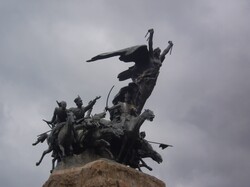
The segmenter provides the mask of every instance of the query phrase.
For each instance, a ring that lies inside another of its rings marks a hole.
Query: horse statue
[[[71,145],[77,141],[76,134],[74,130],[74,125],[75,121],[74,119],[74,115],[72,112],[68,112],[67,115],[67,120],[63,127],[60,130],[58,134],[57,143],[61,152],[61,156],[62,158],[66,156],[72,155],[73,153],[73,146]]]
[[[72,145],[74,142],[74,129],[73,131],[74,117],[72,112],[68,113],[67,121],[59,124],[57,124],[61,126],[58,133],[57,137],[54,137],[55,135],[52,130],[49,135],[46,133],[42,134],[42,139],[44,139],[44,137],[47,141],[48,147],[43,153],[39,161],[37,163],[36,161],[36,166],[40,165],[45,155],[53,151],[52,156],[53,157],[52,162],[52,168],[51,173],[54,168],[55,162],[56,160],[61,161],[63,157],[67,156],[72,154]],[[42,142],[38,137],[39,140],[32,145],[36,145],[39,141]]]
[[[134,145],[136,141],[139,137],[140,129],[141,125],[143,124],[145,120],[153,121],[153,120],[155,116],[152,110],[146,109],[142,114],[136,117],[135,116],[131,116],[131,118],[128,122],[124,123],[124,135],[122,139],[122,143],[121,148],[118,155],[117,161],[121,163],[125,163],[125,165],[128,161],[128,157],[130,153],[133,149]]]
[[[50,172],[52,172],[55,166],[56,159],[57,160],[59,161],[60,158],[58,154],[59,150],[59,147],[53,143],[52,139],[51,134],[44,133],[38,138],[37,142],[36,142],[31,145],[35,145],[40,142],[43,143],[44,139],[46,139],[48,146],[48,148],[43,152],[41,157],[39,161],[37,163],[36,161],[36,166],[39,166],[43,159],[45,155],[51,152],[52,152],[52,158],[53,156],[52,163],[52,168]]]
[[[110,149],[111,144],[110,143],[113,139],[118,140],[123,135],[123,131],[120,129],[116,128],[112,126],[112,122],[104,119],[106,112],[101,112],[103,113],[96,114],[90,118],[88,118],[84,120],[82,125],[78,126],[77,130],[79,141],[80,147],[82,147],[82,151],[89,150],[93,150],[98,154],[108,158],[113,159],[114,157]]]

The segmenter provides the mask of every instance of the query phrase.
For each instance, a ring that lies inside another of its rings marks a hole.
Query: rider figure
[[[71,108],[69,109],[74,115],[76,123],[75,130],[81,129],[82,130],[83,130],[79,138],[79,135],[77,135],[80,142],[83,142],[87,133],[88,133],[88,129],[94,127],[92,123],[88,120],[86,119],[89,118],[91,112],[93,107],[96,102],[96,100],[100,98],[100,96],[95,98],[92,102],[91,100],[85,108],[83,105],[82,99],[79,95],[78,97],[74,99],[74,101],[77,107]],[[88,112],[86,117],[85,118],[85,113]],[[73,133],[77,134],[76,131]]]
[[[109,108],[108,107],[104,108],[109,111],[111,115],[111,120],[114,122],[118,122],[118,123],[122,122],[123,123],[130,120],[132,116],[137,116],[136,107],[132,104],[132,100],[131,95],[129,91],[126,91],[124,95],[124,101],[117,101],[119,102],[115,105]]]
[[[59,107],[56,107],[54,111],[53,116],[51,120],[52,121],[49,121],[43,120],[47,123],[52,125],[52,130],[50,134],[51,139],[52,137],[52,142],[54,142],[56,140],[57,136],[58,133],[61,128],[65,123],[67,119],[67,115],[68,109],[65,107],[67,107],[67,103],[64,101],[62,101],[58,103]]]
[[[67,107],[67,103],[64,101],[60,101],[62,102],[58,103],[59,107],[56,107],[54,111],[53,116],[51,120],[52,121],[48,121],[46,122],[52,125],[53,128],[56,124],[58,124],[64,122],[66,122],[67,118],[67,112],[68,112],[66,108]]]
[[[80,97],[79,95],[78,97],[74,99],[74,101],[77,107],[75,108],[71,108],[68,110],[72,111],[75,117],[75,120],[77,120],[81,119],[85,117],[85,113],[88,111],[91,111],[92,108],[96,102],[96,100],[100,98],[100,96],[95,98],[94,100],[89,102],[89,104],[85,107],[83,107],[83,103],[81,98]]]

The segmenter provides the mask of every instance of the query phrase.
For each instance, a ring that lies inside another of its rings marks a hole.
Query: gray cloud
[[[178,187],[183,186],[216,186],[225,187],[236,186],[247,187],[250,183],[248,175],[250,170],[249,159],[250,154],[249,145],[249,118],[250,105],[248,97],[250,93],[250,87],[248,82],[250,66],[249,62],[248,41],[250,28],[247,20],[249,16],[249,2],[245,0],[235,1],[160,1],[155,2],[149,1],[128,1],[124,2],[110,1],[87,2],[77,1],[44,2],[22,1],[0,1],[0,83],[1,87],[0,98],[0,147],[2,151],[0,158],[0,163],[2,167],[0,180],[1,186],[9,187],[16,186],[40,186],[48,179],[50,167],[50,156],[46,157],[40,167],[34,165],[47,145],[31,146],[37,135],[49,129],[40,119],[50,119],[57,100],[66,100],[69,106],[74,106],[73,100],[78,94],[82,96],[85,104],[96,96],[101,95],[101,99],[94,108],[94,112],[101,112],[105,105],[105,98],[110,87],[115,84],[113,95],[128,82],[118,82],[116,75],[130,65],[119,62],[117,58],[92,63],[85,63],[86,60],[97,54],[147,42],[144,37],[148,28],[155,28],[154,46],[167,47],[167,40],[173,40],[174,44],[172,55],[168,55],[162,67],[158,82],[145,107],[154,110],[156,117],[154,122],[146,122],[141,129],[146,131],[148,139],[173,144],[175,147],[164,150],[154,147],[163,156],[164,162],[159,165],[148,158],[147,162],[154,168],[153,172],[146,172],[157,177],[166,182],[168,186]]]

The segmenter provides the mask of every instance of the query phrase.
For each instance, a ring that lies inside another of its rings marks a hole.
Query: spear
[[[45,121],[47,125],[52,129],[52,126],[49,122],[49,121],[43,119],[44,123]]]
[[[168,147],[174,147],[171,145],[165,144],[157,142],[151,141],[146,140],[150,143],[157,144],[158,144],[160,148],[164,149]]]
[[[38,137],[43,136],[41,135],[47,134],[47,133],[52,131],[53,130],[49,130],[45,132],[38,135],[36,136]]]

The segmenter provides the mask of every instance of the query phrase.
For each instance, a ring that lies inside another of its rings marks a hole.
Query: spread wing
[[[144,63],[146,62],[148,55],[148,50],[146,45],[136,45],[138,46],[134,46],[127,48],[111,52],[103,53],[96,56],[95,56],[89,60],[87,60],[87,62],[91,62],[94,61],[108,58],[116,56],[121,56],[119,57],[120,61],[127,62],[134,62],[139,65],[139,64]]]
[[[118,79],[121,81],[131,78],[134,75],[139,71],[145,67],[148,62],[148,55],[149,53],[146,45],[136,45],[138,46],[134,46],[127,48],[111,52],[103,53],[96,56],[95,56],[89,60],[86,61],[88,62],[92,62],[98,60],[104,59],[116,56],[119,56],[119,60],[125,62],[133,62],[136,64],[135,65],[126,70],[122,72],[118,75]]]

